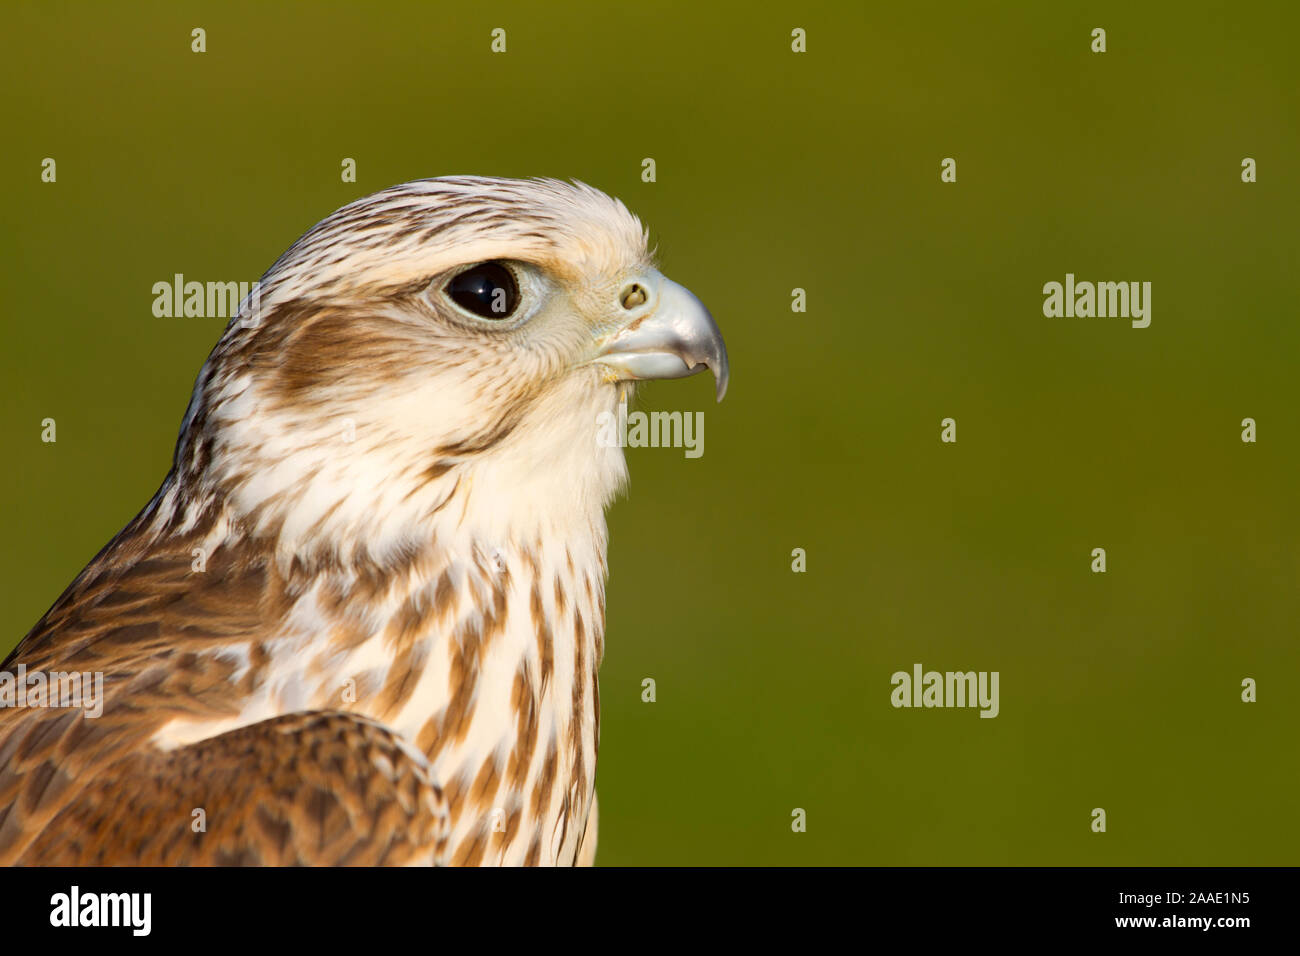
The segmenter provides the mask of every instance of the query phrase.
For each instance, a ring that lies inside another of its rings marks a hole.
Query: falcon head
[[[604,537],[603,509],[627,477],[622,449],[599,446],[597,424],[601,412],[614,412],[633,382],[713,371],[720,401],[729,380],[726,349],[716,324],[696,296],[655,270],[642,225],[621,203],[584,184],[456,176],[402,184],[351,203],[319,223],[281,256],[228,327],[200,374],[176,450],[176,494],[198,502],[217,500],[246,532],[276,539],[284,552],[337,557],[343,541],[377,559],[402,549],[433,520],[473,525],[479,542],[563,532]]]

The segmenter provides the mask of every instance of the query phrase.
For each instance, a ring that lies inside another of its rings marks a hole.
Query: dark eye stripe
[[[506,319],[514,313],[519,303],[519,291],[513,275],[509,269],[497,262],[485,262],[459,273],[447,283],[446,290],[449,297],[460,306],[473,314],[485,319],[498,320]]]

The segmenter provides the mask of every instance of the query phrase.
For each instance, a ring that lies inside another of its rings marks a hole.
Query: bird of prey
[[[606,507],[627,478],[622,448],[597,440],[597,419],[614,412],[636,380],[683,377],[708,367],[720,401],[728,380],[727,353],[717,326],[697,297],[656,270],[641,223],[618,201],[581,183],[452,176],[406,183],[353,202],[317,224],[282,255],[228,326],[198,375],[168,474],[152,500],[86,567],[1,666],[2,672],[102,674],[102,710],[32,705],[0,708],[0,864],[583,864],[595,856],[598,672],[605,643]]]

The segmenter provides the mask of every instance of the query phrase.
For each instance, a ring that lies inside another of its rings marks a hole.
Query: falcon
[[[59,706],[52,692],[0,710],[0,864],[273,865],[567,865],[593,862],[597,825],[595,775],[599,736],[598,672],[604,649],[607,528],[603,511],[627,480],[622,448],[597,441],[597,420],[616,411],[638,380],[683,377],[708,368],[720,401],[728,383],[727,352],[716,324],[697,297],[656,270],[644,228],[622,203],[583,183],[453,176],[406,183],[350,203],[315,226],[281,255],[228,326],[198,375],[168,474],[152,500],[84,569],[0,667],[5,674],[102,676],[102,698],[94,708]]]

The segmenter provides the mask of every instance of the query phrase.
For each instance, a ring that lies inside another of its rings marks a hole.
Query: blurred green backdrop
[[[165,473],[194,377],[224,322],[153,317],[151,285],[178,272],[199,280],[253,280],[306,228],[352,198],[404,180],[453,173],[580,178],[624,199],[650,225],[667,273],[707,301],[728,339],[734,376],[726,403],[715,408],[707,376],[645,388],[643,408],[706,409],[705,455],[633,449],[631,495],[614,507],[599,783],[601,864],[1293,864],[1297,862],[1298,602],[1296,224],[1300,209],[1300,81],[1292,4],[698,4],[169,4],[6,4],[3,49],[5,284],[2,654],[17,642],[91,556],[146,502]],[[1002,714],[891,708],[889,676],[918,662],[939,670],[999,670]],[[1045,319],[1041,287],[1069,271],[1082,279],[1152,281],[1152,326],[1138,331],[1119,319]],[[1107,548],[1109,572],[1089,573],[1092,548]],[[957,419],[958,443],[939,442],[940,419]],[[1240,702],[1242,678],[1259,681],[1259,703]],[[58,420],[58,444],[40,442],[42,418]],[[507,29],[508,53],[489,52],[492,28]],[[941,158],[957,159],[958,182],[940,183]],[[1091,808],[1107,809],[1108,833],[1091,833]],[[339,181],[344,156],[358,160],[358,183]],[[39,181],[44,156],[58,160],[56,185]],[[1090,53],[1092,28],[1107,29],[1108,52]],[[1239,440],[1245,416],[1258,420],[1258,444]],[[1239,180],[1245,156],[1258,160],[1258,183]],[[807,30],[807,54],[790,52],[792,28]],[[791,313],[792,288],[807,289],[808,312]],[[642,158],[657,160],[658,182],[640,181]],[[791,573],[794,547],[808,550],[807,573]],[[189,50],[195,26],[207,29],[207,53]],[[641,702],[642,678],[657,680],[657,702]],[[807,833],[791,832],[792,809],[807,810]]]

